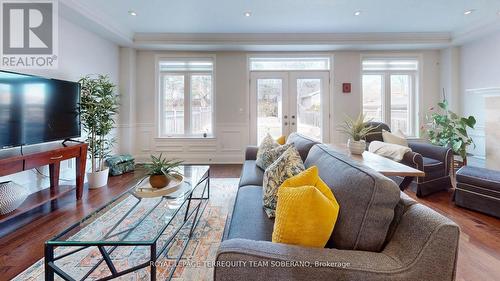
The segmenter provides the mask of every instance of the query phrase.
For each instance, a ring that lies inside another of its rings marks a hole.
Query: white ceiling
[[[362,35],[372,33],[410,33],[433,34],[448,35],[448,40],[487,26],[500,24],[500,0],[175,0],[87,0],[83,1],[71,0],[62,0],[63,5],[96,22],[106,29],[125,39],[136,39],[136,44],[146,34],[149,39],[157,35],[165,41],[165,34],[201,34],[219,34],[223,33],[242,34],[252,34],[275,33],[280,34],[317,33]],[[244,17],[244,11],[252,11],[252,17]],[[470,9],[476,10],[471,14],[466,16],[463,12]],[[129,16],[128,10],[134,10],[138,16]],[[353,15],[358,9],[362,12],[360,16]]]

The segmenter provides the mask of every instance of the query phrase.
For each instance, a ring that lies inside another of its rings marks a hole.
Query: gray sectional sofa
[[[456,224],[434,211],[414,201],[400,191],[394,182],[369,168],[359,165],[340,154],[299,134],[291,134],[286,142],[294,143],[305,163],[306,168],[315,165],[319,168],[320,176],[331,188],[340,206],[339,218],[326,248],[309,248],[271,242],[274,221],[267,217],[262,207],[262,187],[263,171],[255,165],[256,147],[248,147],[232,215],[228,219],[223,239],[217,254],[217,263],[214,272],[214,280],[372,280],[455,280],[456,260],[458,250],[459,230]]]

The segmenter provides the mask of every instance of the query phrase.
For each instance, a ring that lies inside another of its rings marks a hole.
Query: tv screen
[[[79,107],[80,101],[80,87],[79,83],[53,79],[48,79],[29,75],[0,71],[0,148],[5,148],[79,137],[81,136]]]

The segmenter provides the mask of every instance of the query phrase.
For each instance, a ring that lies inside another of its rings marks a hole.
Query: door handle
[[[291,125],[295,125],[294,121],[293,123],[292,121]]]
[[[284,125],[287,126],[288,124],[288,122],[284,122]]]
[[[295,115],[292,115],[291,118],[294,119],[295,119]]]
[[[284,119],[287,119],[287,115],[284,115]]]

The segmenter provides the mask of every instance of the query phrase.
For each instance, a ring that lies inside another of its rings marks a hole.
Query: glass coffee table
[[[141,180],[131,189],[45,243],[45,280],[54,280],[55,274],[65,280],[83,280],[91,277],[96,280],[109,280],[145,268],[150,267],[150,280],[156,280],[157,266],[157,259],[168,254],[171,261],[167,280],[170,280],[208,203],[210,192],[210,181],[209,166],[193,165],[188,165],[179,167],[179,172],[185,176],[181,187],[176,191],[166,196],[154,198],[141,198],[134,193],[136,188],[149,185],[149,178],[145,177]],[[141,258],[135,265],[120,259],[125,255],[130,255],[131,250]],[[88,263],[85,271],[75,270],[71,263],[77,259],[80,266],[82,262]],[[95,274],[96,268],[100,275]],[[169,252],[175,252],[174,256]]]

